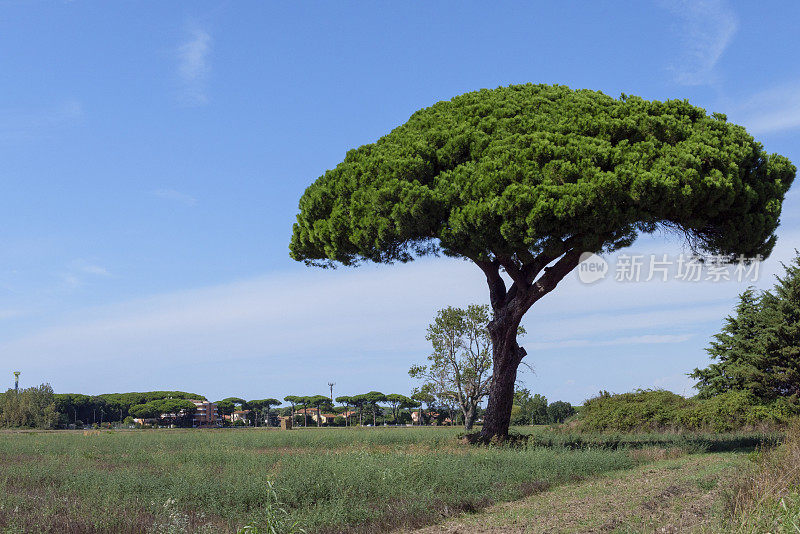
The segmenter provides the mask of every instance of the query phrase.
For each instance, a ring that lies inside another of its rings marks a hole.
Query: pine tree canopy
[[[549,260],[569,250],[600,251],[628,246],[639,233],[665,228],[683,233],[698,251],[727,255],[768,256],[774,244],[783,197],[794,179],[796,168],[783,156],[768,153],[741,127],[727,122],[725,115],[709,114],[683,100],[651,101],[624,95],[617,99],[595,91],[556,86],[526,84],[467,93],[416,112],[405,123],[377,141],[347,152],[344,161],[318,178],[302,195],[290,245],[291,257],[315,265],[408,261],[416,254],[441,253],[484,261],[502,257],[504,264],[524,265],[543,253]]]

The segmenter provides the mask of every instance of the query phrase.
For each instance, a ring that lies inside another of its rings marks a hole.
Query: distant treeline
[[[154,391],[90,395],[67,393],[57,395],[48,384],[0,394],[0,428],[29,428],[52,429],[114,424],[132,424],[134,419],[158,419],[165,415],[170,415],[158,424],[191,426],[196,407],[189,399],[208,400],[203,395],[179,391]],[[422,402],[400,394],[387,394],[373,391],[362,395],[336,397],[335,404],[325,395],[303,396],[288,395],[283,401],[289,406],[278,408],[282,401],[272,398],[253,400],[232,397],[215,401],[220,415],[229,416],[238,410],[242,415],[235,421],[221,421],[226,425],[230,424],[259,426],[277,424],[277,415],[294,416],[295,424],[301,426],[340,426],[360,424],[380,425],[385,424],[463,424],[462,414],[453,403],[441,403],[433,396],[425,396]],[[548,403],[546,398],[522,388],[515,396],[513,423],[521,425],[559,423],[574,414],[575,410],[569,403],[561,402]],[[420,416],[414,421],[411,412],[416,409]],[[337,416],[320,418],[320,414],[332,413]]]
[[[198,394],[179,391],[152,391],[146,392],[112,393],[93,396],[69,393],[54,395],[54,402],[57,411],[65,416],[68,424],[91,424],[107,422],[120,422],[129,417],[142,418],[154,418],[165,413],[177,413],[181,411],[190,414],[194,412],[196,408],[188,399],[206,400],[204,396]]]
[[[57,395],[49,384],[44,385],[18,390],[9,390],[0,395],[0,427],[9,428],[18,428],[22,427],[47,429],[108,423],[122,422],[130,418],[154,418],[166,413],[180,414],[191,417],[197,407],[187,399],[207,400],[203,395],[179,391],[158,391],[102,394],[94,396],[68,393]]]

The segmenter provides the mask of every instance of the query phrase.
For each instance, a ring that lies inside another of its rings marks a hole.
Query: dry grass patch
[[[688,532],[710,530],[716,532],[717,516],[715,511],[724,483],[709,484],[709,480],[728,480],[743,460],[743,454],[722,453],[673,457],[679,453],[654,449],[644,456],[665,458],[656,463],[617,473],[601,475],[582,482],[570,483],[520,501],[507,503],[491,507],[482,513],[419,530],[417,534],[500,534],[575,532]],[[645,451],[630,451],[641,456]]]
[[[726,495],[727,526],[730,532],[800,532],[800,424],[796,424],[789,429],[783,444],[776,448],[759,450],[752,456],[753,462],[736,480]]]

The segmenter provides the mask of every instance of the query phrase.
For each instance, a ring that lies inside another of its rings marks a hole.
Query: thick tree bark
[[[553,266],[545,268],[555,257],[541,256],[520,267],[509,259],[475,262],[486,274],[494,316],[488,326],[492,341],[493,361],[493,374],[489,392],[489,399],[480,436],[482,442],[507,439],[518,367],[527,352],[517,344],[517,333],[523,316],[534,303],[553,289],[579,263],[580,251],[571,250],[564,253]],[[515,282],[508,291],[499,271],[501,265]],[[536,281],[535,278],[541,271],[545,272]]]
[[[491,322],[489,327],[493,343],[493,378],[490,388],[488,405],[484,417],[484,422],[481,435],[485,441],[507,438],[509,426],[518,367],[522,359],[526,355],[526,351],[518,345],[516,339],[519,321],[506,317],[498,317]]]

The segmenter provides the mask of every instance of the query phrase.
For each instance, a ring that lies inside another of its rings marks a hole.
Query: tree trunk
[[[463,411],[465,431],[470,432],[473,427],[475,416],[475,407],[471,406],[464,410]]]
[[[490,322],[489,328],[492,339],[493,359],[493,375],[487,408],[484,417],[484,422],[481,433],[481,439],[486,442],[494,440],[505,440],[508,436],[513,399],[518,367],[526,352],[516,341],[519,319],[500,316]]]

